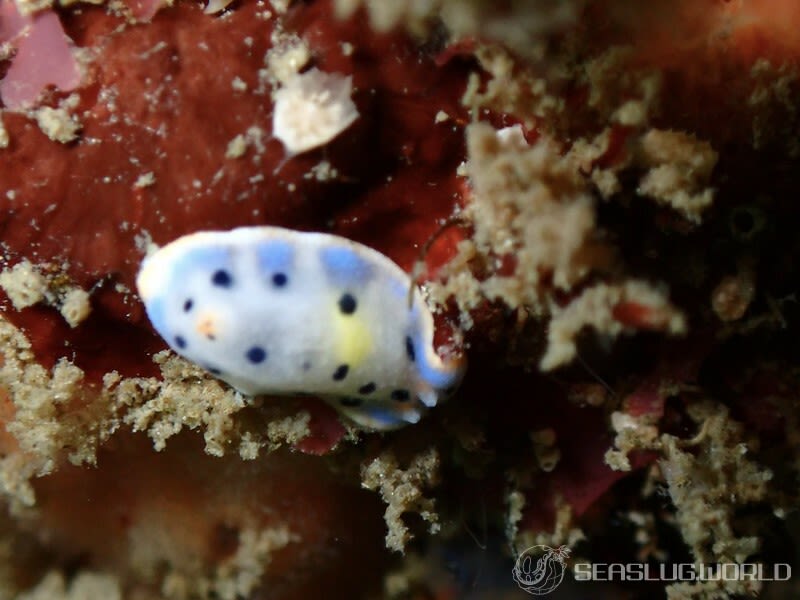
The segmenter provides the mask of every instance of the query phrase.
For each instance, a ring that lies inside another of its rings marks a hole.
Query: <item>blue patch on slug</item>
[[[351,249],[345,246],[330,246],[322,249],[320,259],[329,277],[336,283],[343,286],[366,283],[372,276],[372,266],[362,257]]]
[[[271,279],[277,274],[285,274],[291,266],[294,258],[294,249],[289,242],[282,240],[271,240],[258,243],[255,249],[257,256],[259,267],[266,277]]]
[[[215,246],[211,246],[203,248],[196,248],[175,260],[171,267],[172,271],[170,280],[176,280],[176,276],[180,277],[196,271],[212,274],[219,270],[227,270],[229,277],[230,275],[231,251],[227,248]],[[168,290],[164,290],[164,294],[170,293]]]
[[[358,412],[371,422],[372,426],[379,429],[390,429],[402,426],[411,423],[417,422],[419,419],[418,413],[410,413],[415,415],[416,419],[410,421],[403,418],[399,412],[388,409],[375,404],[365,404],[358,408]]]

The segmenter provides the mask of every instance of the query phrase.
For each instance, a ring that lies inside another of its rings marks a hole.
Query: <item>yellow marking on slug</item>
[[[351,368],[356,367],[366,359],[373,347],[372,335],[365,321],[356,315],[344,315],[337,309],[332,313],[331,322],[337,342],[336,346],[337,360],[343,364],[348,364]]]

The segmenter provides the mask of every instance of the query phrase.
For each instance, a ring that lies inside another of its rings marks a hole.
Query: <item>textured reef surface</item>
[[[218,599],[367,598],[526,598],[511,578],[515,556],[537,543],[571,549],[565,563],[789,563],[797,567],[800,451],[800,204],[800,7],[793,1],[652,0],[508,0],[270,0],[0,0],[0,598]],[[469,365],[461,387],[417,422],[387,433],[360,427],[314,396],[246,396],[170,350],[148,319],[134,283],[144,257],[186,234],[260,225],[334,234],[376,249],[410,275],[435,319],[434,349],[442,356],[463,355]],[[743,580],[579,584],[566,575],[562,597],[602,593],[684,598],[791,597],[797,585]]]

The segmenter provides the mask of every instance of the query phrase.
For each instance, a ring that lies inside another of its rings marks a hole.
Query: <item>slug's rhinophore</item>
[[[376,429],[389,429],[417,422],[426,408],[433,406],[459,383],[464,368],[462,359],[442,360],[433,347],[433,317],[416,287],[409,303],[410,278],[399,266],[375,250],[335,235],[299,232],[276,227],[248,227],[225,232],[200,232],[180,238],[146,258],[137,279],[138,289],[154,327],[176,352],[196,363],[245,394],[310,394],[322,397],[359,424]]]

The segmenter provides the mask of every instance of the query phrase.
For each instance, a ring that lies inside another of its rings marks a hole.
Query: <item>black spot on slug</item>
[[[333,380],[340,381],[346,378],[349,370],[349,366],[345,364],[338,366],[333,375]]]
[[[232,286],[233,281],[232,276],[225,270],[221,269],[214,272],[212,276],[212,283],[216,286],[227,288]]]
[[[341,296],[338,303],[340,309],[343,314],[350,314],[354,313],[357,307],[357,303],[355,298],[349,293],[346,293]]]
[[[412,338],[408,336],[405,339],[405,347],[408,358],[411,362],[415,362],[415,352]]]
[[[246,352],[246,356],[249,361],[254,364],[258,364],[262,362],[266,359],[267,355],[266,351],[262,347],[258,346],[253,346]]]
[[[404,389],[398,389],[392,391],[391,396],[392,399],[397,401],[404,402],[409,400],[410,396],[409,391]]]
[[[365,395],[370,394],[376,390],[376,385],[374,382],[370,382],[358,388],[358,392]]]

